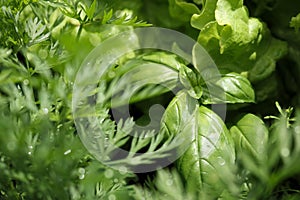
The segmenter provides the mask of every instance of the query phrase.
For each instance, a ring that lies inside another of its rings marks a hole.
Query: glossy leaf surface
[[[268,130],[265,125],[263,121],[258,117],[252,114],[247,114],[240,119],[235,126],[233,126],[230,130],[235,142],[237,150],[242,152],[245,151],[250,154],[255,158],[259,160],[263,160],[265,158],[268,139]]]
[[[254,102],[255,98],[254,90],[253,89],[249,81],[244,77],[239,74],[235,73],[228,73],[221,78],[216,80],[212,80],[206,83],[207,87],[205,91],[204,89],[203,100],[204,105],[205,104],[220,103],[237,103]]]
[[[163,129],[171,133],[178,134],[186,140],[184,149],[187,149],[177,162],[177,168],[191,187],[200,190],[205,187],[221,191],[224,186],[222,182],[223,178],[224,178],[222,174],[227,177],[231,170],[229,169],[235,158],[233,143],[228,131],[225,125],[219,116],[211,110],[203,106],[199,106],[198,102],[185,93],[181,93],[176,96],[167,109],[163,119]]]

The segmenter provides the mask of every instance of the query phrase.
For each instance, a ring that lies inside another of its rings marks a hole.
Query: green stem
[[[80,24],[77,34],[76,38],[77,40],[77,42],[80,38],[82,32],[83,26],[83,24]]]

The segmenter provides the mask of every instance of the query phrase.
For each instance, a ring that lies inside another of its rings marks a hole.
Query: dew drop
[[[70,149],[66,151],[65,150],[64,155],[70,154],[68,153],[71,153],[71,150]]]
[[[57,126],[57,131],[60,131],[60,128],[64,125],[60,124]]]
[[[104,173],[105,177],[109,179],[113,177],[114,173],[113,170],[109,169],[107,169]]]
[[[79,179],[82,179],[80,180],[84,179],[85,175],[85,169],[84,168],[80,168],[78,169],[79,175]]]
[[[38,53],[40,58],[42,59],[46,59],[48,57],[48,53],[47,50],[43,49],[41,49],[41,51],[40,49]]]
[[[29,80],[27,79],[26,78],[23,82],[24,85],[29,85]]]
[[[281,155],[284,157],[288,157],[290,154],[290,150],[287,148],[282,148],[281,151]]]
[[[43,112],[44,114],[48,114],[49,111],[48,108],[43,108]]]
[[[109,79],[110,78],[114,78],[116,75],[116,73],[112,71],[108,72]]]
[[[83,168],[79,168],[78,170],[80,174],[84,174],[85,173],[85,169]]]
[[[116,196],[114,194],[110,194],[108,198],[110,200],[116,200]]]
[[[173,185],[173,180],[172,179],[168,179],[166,182],[166,185],[169,186]]]
[[[7,145],[7,149],[11,151],[13,151],[16,147],[15,143],[11,142],[10,141]]]
[[[30,151],[34,148],[33,147],[31,144],[30,146],[27,147],[31,150],[28,151],[28,155],[31,155],[32,153],[32,151]]]
[[[121,166],[120,168],[119,166],[119,173],[123,175],[127,173],[128,173],[128,171],[126,167],[125,166]]]
[[[226,162],[225,161],[222,157],[218,157],[218,162],[221,166],[225,165]]]
[[[79,180],[80,178],[81,180],[85,178],[85,175],[84,174],[80,174],[79,176]]]

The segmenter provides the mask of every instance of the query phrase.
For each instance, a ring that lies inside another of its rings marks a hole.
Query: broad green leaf
[[[195,116],[198,109],[198,104],[196,99],[192,98],[184,92],[180,91],[170,103],[167,108],[163,116],[161,124],[162,128],[161,127],[162,131],[166,131],[168,135],[172,135],[181,134],[185,135],[186,133],[184,132],[187,132],[193,129],[196,122],[195,120]],[[187,133],[186,137],[189,137],[185,139],[191,140],[191,137],[189,133]]]
[[[220,103],[237,103],[254,102],[255,98],[254,90],[253,89],[249,81],[243,76],[239,74],[235,73],[228,73],[219,79],[215,80],[211,80],[210,82],[206,82],[207,87],[204,89],[203,94],[203,103],[205,104]]]
[[[200,106],[197,112],[196,119],[196,123],[190,133],[192,136],[193,140],[189,148],[185,153],[178,161],[177,166],[182,173],[187,182],[190,182],[194,186],[209,190],[215,190],[214,194],[217,194],[225,188],[224,183],[227,182],[227,183],[231,182],[231,171],[230,166],[233,164],[235,157],[234,149],[232,140],[226,127],[222,120],[212,111],[204,106]]]
[[[237,152],[245,152],[249,154],[259,161],[263,162],[266,159],[268,138],[268,130],[265,125],[263,121],[258,117],[252,114],[247,114],[241,118],[237,123],[235,126],[231,127],[230,131],[234,139]]]
[[[182,150],[187,149],[183,155],[179,159],[176,165],[179,170],[191,189],[201,190],[205,191],[216,190],[214,194],[219,194],[225,188],[224,183],[231,181],[231,176],[230,165],[234,162],[235,156],[233,142],[225,125],[218,115],[209,109],[203,106],[199,106],[198,102],[187,94],[181,91],[173,100],[168,107],[162,120],[162,129],[172,134],[176,134],[187,140],[184,144],[188,144]]]

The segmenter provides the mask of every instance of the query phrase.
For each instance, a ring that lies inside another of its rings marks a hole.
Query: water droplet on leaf
[[[288,157],[290,154],[290,150],[287,148],[282,148],[280,153],[282,153],[280,154],[284,157]]]
[[[30,80],[26,79],[23,81],[24,85],[29,85],[29,81]]]
[[[168,179],[166,183],[166,185],[170,186],[173,185],[173,180],[172,179]]]
[[[107,169],[104,174],[107,179],[108,177],[108,179],[112,178],[114,174],[113,170],[109,169]]]
[[[116,196],[114,194],[110,194],[108,198],[110,200],[116,200]]]
[[[49,111],[48,108],[43,108],[43,112],[44,114],[48,114]]]
[[[218,162],[221,166],[225,165],[226,162],[225,161],[222,157],[218,157]]]
[[[70,154],[68,153],[71,153],[71,150],[70,149],[66,151],[65,150],[64,155]]]

